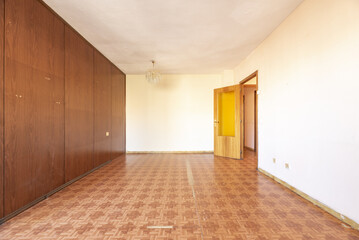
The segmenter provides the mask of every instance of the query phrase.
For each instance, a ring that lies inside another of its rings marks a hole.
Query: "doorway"
[[[257,157],[258,153],[258,125],[257,127],[258,119],[258,96],[257,92],[258,88],[258,70],[244,79],[239,83],[241,91],[241,115],[241,139],[243,143],[241,147],[244,159],[248,155],[253,155],[253,152]]]

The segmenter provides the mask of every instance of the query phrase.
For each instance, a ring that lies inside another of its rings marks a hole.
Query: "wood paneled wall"
[[[11,0],[5,0],[5,7],[5,112],[5,214],[8,214],[45,194],[64,183],[64,39],[64,23],[37,1]]]
[[[121,136],[125,136],[125,116],[125,104],[126,94],[125,96],[126,86],[125,77],[117,68],[113,67],[112,68],[112,115],[112,154],[111,158],[113,159],[119,156],[125,152],[125,139]]]
[[[111,105],[112,107],[111,88],[111,66],[106,58],[101,55],[97,50],[94,53],[94,163],[96,167],[106,162],[111,159],[111,118],[112,112]]]
[[[4,43],[4,39],[2,36],[0,39],[0,218],[4,217],[3,216],[3,163],[3,145],[4,141],[3,134],[3,114],[4,104],[3,100],[4,98],[3,83],[4,85],[3,77],[4,55],[3,56]],[[4,34],[4,0],[0,0],[0,32]]]
[[[71,180],[89,171],[94,167],[93,158],[93,70],[93,48],[71,29],[68,27],[65,28],[65,99],[66,103],[65,108],[65,137],[66,141],[65,152],[65,171],[66,181]]]
[[[6,33],[0,35],[0,103],[1,107],[0,114],[0,218],[5,217],[42,197],[61,186],[125,152],[125,114],[124,87],[125,75],[40,0],[0,0],[0,31]]]

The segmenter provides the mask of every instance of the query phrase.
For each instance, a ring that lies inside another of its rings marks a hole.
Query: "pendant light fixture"
[[[160,74],[159,72],[155,70],[155,61],[153,60],[151,61],[153,66],[152,65],[152,69],[148,70],[146,74],[146,78],[149,83],[151,83],[155,84],[159,83],[160,79]]]

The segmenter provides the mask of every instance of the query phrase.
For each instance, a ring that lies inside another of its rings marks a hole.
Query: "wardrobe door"
[[[111,74],[112,82],[112,122],[111,120],[112,129],[111,134],[112,132],[112,154],[111,158],[114,159],[118,157],[125,152],[125,75],[119,70],[116,67],[112,66],[112,76]]]
[[[97,51],[94,51],[94,161],[95,167],[100,165],[110,160],[111,160],[111,110],[112,112],[111,105],[112,100],[111,97],[111,66],[110,62]]]
[[[93,161],[93,48],[75,32],[67,26],[65,29],[65,177],[67,182],[91,170],[94,166]]]
[[[20,208],[64,183],[64,24],[37,0],[5,0],[5,123],[5,214],[8,214]]]
[[[4,217],[3,216],[3,199],[4,201],[3,194],[3,126],[3,109],[4,111],[3,95],[4,91],[3,86],[3,65],[4,57],[3,53],[4,45],[4,36],[1,36],[0,39],[0,218]],[[4,31],[4,0],[0,0],[0,32],[3,33]]]

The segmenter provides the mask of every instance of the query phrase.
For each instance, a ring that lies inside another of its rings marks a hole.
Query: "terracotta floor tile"
[[[359,232],[346,227],[338,220],[277,183],[257,172],[255,154],[246,151],[246,158],[242,161],[216,157],[210,154],[136,154],[124,156],[119,158],[43,201],[0,226],[0,239],[109,239],[144,240],[173,239],[177,240],[192,239],[307,239],[340,239],[359,240]],[[148,226],[172,226],[172,229],[149,229]],[[192,171],[192,176],[188,173],[188,169]]]

